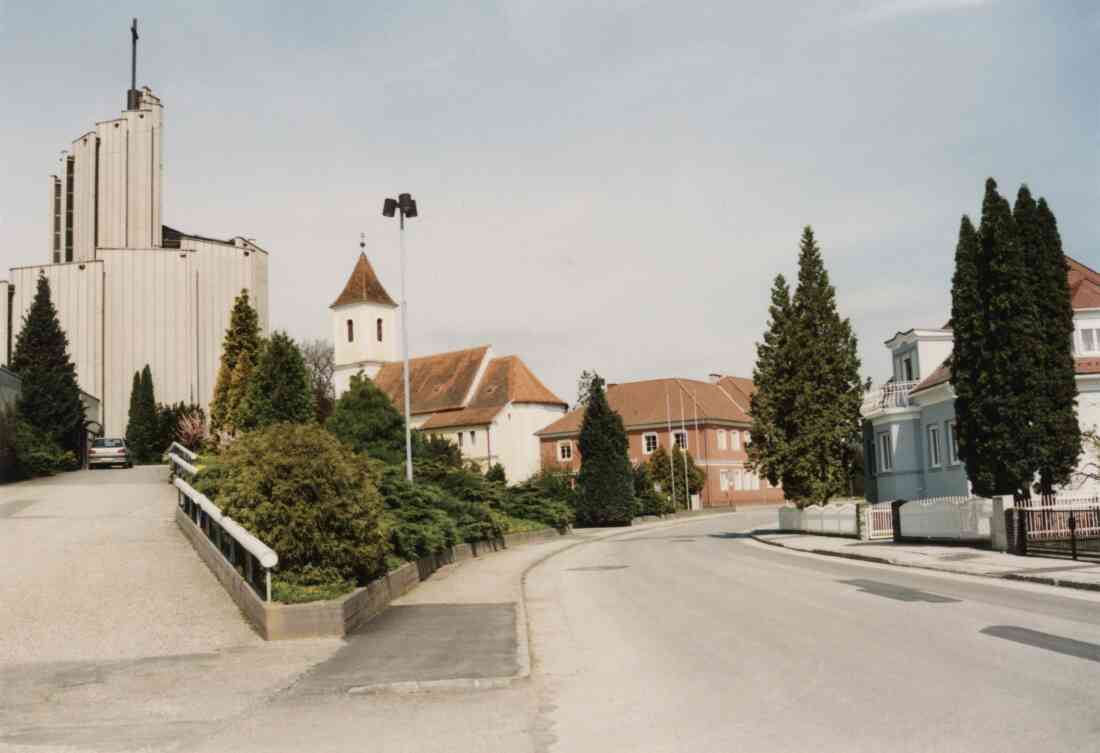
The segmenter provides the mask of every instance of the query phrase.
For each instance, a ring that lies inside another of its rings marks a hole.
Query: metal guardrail
[[[271,602],[271,571],[279,562],[277,553],[223,512],[210,500],[177,474],[172,483],[177,488],[180,507],[236,571],[240,573],[258,595],[266,601]],[[184,471],[192,478],[197,472],[197,468],[174,452],[170,452],[169,459],[174,468]],[[178,447],[190,455],[192,461],[198,457],[184,448]]]

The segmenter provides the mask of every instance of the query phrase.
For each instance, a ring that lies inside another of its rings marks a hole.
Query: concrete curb
[[[534,661],[531,637],[531,627],[526,607],[527,595],[526,590],[528,574],[535,568],[555,556],[577,547],[594,542],[623,536],[640,531],[672,527],[698,521],[702,517],[713,517],[734,514],[734,510],[714,512],[705,516],[697,515],[656,521],[609,531],[590,537],[581,538],[568,545],[547,553],[527,566],[520,575],[520,599],[517,603],[516,619],[517,631],[517,647],[516,654],[519,670],[512,675],[484,678],[459,678],[431,681],[412,681],[375,684],[349,687],[345,692],[352,695],[393,694],[408,695],[421,693],[508,688],[530,678]]]
[[[1001,580],[1020,581],[1080,590],[1100,591],[1100,584],[1069,580],[1047,576],[1031,575],[1020,573],[981,573],[950,566],[911,563],[885,557],[820,549],[806,549],[787,545],[781,542],[762,538],[754,532],[750,534],[752,539],[760,543],[794,552],[847,559],[906,568]]]

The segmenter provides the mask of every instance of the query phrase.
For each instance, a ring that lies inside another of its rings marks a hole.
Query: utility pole
[[[406,477],[409,482],[413,482],[413,470],[411,446],[411,410],[407,312],[406,259],[404,230],[406,217],[413,218],[419,216],[416,202],[409,193],[400,193],[397,199],[388,198],[384,199],[383,216],[388,217],[399,215],[399,235],[401,274],[401,309],[403,352],[403,381],[406,447]]]

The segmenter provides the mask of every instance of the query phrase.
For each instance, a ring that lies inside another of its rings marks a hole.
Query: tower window
[[[383,341],[383,320],[379,317],[376,322],[377,339],[378,343]]]
[[[353,320],[348,319],[346,323],[347,329],[347,339],[349,343],[354,341],[354,324]]]

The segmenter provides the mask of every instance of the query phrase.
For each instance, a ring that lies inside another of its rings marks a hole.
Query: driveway
[[[43,480],[0,486],[0,748],[10,745],[74,746],[73,750],[119,750],[182,738],[288,685],[301,671],[339,648],[339,641],[310,641],[267,645],[252,630],[174,524],[176,497],[163,466],[74,472]]]

